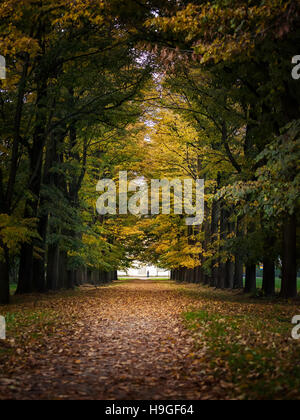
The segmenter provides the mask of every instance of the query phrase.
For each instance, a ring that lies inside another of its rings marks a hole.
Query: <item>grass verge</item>
[[[292,340],[291,333],[293,326],[291,322],[293,316],[300,314],[300,307],[295,303],[276,303],[255,301],[236,293],[229,296],[228,292],[211,290],[200,286],[181,289],[181,293],[186,293],[195,298],[195,306],[190,311],[183,314],[186,325],[191,331],[194,337],[195,349],[195,365],[200,369],[206,366],[206,376],[218,377],[220,382],[232,398],[257,400],[278,399],[300,399],[300,341]]]

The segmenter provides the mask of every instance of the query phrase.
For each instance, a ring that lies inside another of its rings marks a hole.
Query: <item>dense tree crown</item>
[[[300,38],[300,2],[295,0],[138,1],[92,0],[65,1],[7,0],[0,4],[0,54],[5,57],[7,78],[0,82],[0,304],[9,302],[10,282],[18,282],[17,293],[43,292],[73,287],[86,282],[102,283],[116,279],[117,270],[129,267],[135,259],[170,269],[174,280],[201,283],[220,288],[245,288],[246,292],[256,292],[256,267],[263,264],[263,295],[275,295],[275,275],[281,273],[281,297],[288,298],[297,296],[297,272],[299,268],[299,208],[300,82],[292,74]],[[117,180],[119,171],[128,171],[129,179],[205,179],[205,220],[200,227],[187,227],[183,217],[174,213],[143,217],[125,215],[101,216],[96,212],[96,183],[105,177]]]

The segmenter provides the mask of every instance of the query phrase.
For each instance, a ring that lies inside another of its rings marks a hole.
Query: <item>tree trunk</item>
[[[68,289],[68,279],[67,260],[67,252],[63,251],[60,251],[59,256],[59,284],[61,288]]]
[[[234,288],[234,281],[235,269],[235,265],[233,261],[228,260],[226,264],[226,281],[225,288],[232,289]]]
[[[33,286],[34,290],[41,293],[45,292],[46,288],[46,271],[45,273],[46,265],[46,241],[47,233],[48,219],[48,215],[44,215],[44,216],[40,218],[38,232],[42,240],[39,247],[44,251],[39,259],[33,259],[33,269],[32,267],[33,275]]]
[[[242,289],[244,288],[243,279],[243,263],[242,259],[238,256],[236,256],[235,259],[235,263],[234,282],[234,288],[237,289]]]
[[[263,284],[262,289],[264,293],[265,296],[274,296],[275,294],[275,264],[273,261],[266,257],[263,263],[264,267],[263,274]]]
[[[246,278],[245,293],[255,293],[256,291],[256,266],[255,264],[251,264],[246,266]]]
[[[74,270],[68,270],[67,281],[67,289],[74,289],[75,285],[76,278],[76,274]]]
[[[289,298],[293,298],[297,296],[297,260],[296,231],[297,223],[296,214],[287,217],[283,227],[283,243],[282,266],[282,280],[281,297],[288,299]]]
[[[204,233],[203,251],[204,253],[208,251],[208,249],[211,239],[211,232],[210,213],[209,215],[210,209],[207,200],[205,200],[204,210],[205,214],[205,218],[203,227]],[[201,260],[202,280],[203,284],[207,285],[210,284],[210,277],[204,268],[204,265],[206,268],[206,259],[204,255],[201,256]],[[208,189],[205,189],[205,195],[208,195],[209,191]]]
[[[3,261],[0,260],[0,304],[4,304],[5,305],[10,303],[10,288],[9,281],[10,283],[9,270],[9,258],[8,251],[4,249],[5,255],[5,260]]]
[[[212,211],[211,232],[211,239],[212,243],[216,242],[218,239],[218,233],[219,213],[219,206],[218,202],[214,201],[213,202],[212,207]],[[218,262],[216,258],[213,258],[212,263],[211,286],[213,287],[217,287],[218,283]]]
[[[205,276],[205,274],[202,266],[197,266],[195,270],[195,283],[200,284],[204,284]],[[202,265],[204,260],[205,259],[202,259]]]
[[[33,285],[35,289],[40,292],[44,292],[46,287],[46,281],[47,239],[49,218],[48,205],[49,198],[47,198],[42,193],[41,195],[39,207],[42,208],[42,215],[41,215],[38,227],[38,232],[41,239],[39,246],[44,252],[40,259],[34,259],[33,266]],[[65,136],[65,127],[61,127],[59,126],[48,139],[46,147],[46,152],[42,182],[43,186],[48,186],[54,185],[58,186],[59,182],[59,176],[55,173],[50,173],[55,163],[59,161],[59,155],[57,151],[59,145],[61,145]],[[63,280],[59,279],[57,283],[58,288],[64,288]]]
[[[226,264],[220,261],[219,264],[218,271],[218,275],[217,288],[221,289],[225,289],[226,275]]]
[[[43,155],[46,137],[45,133],[47,114],[46,102],[47,90],[47,79],[45,74],[43,80],[38,75],[36,80],[37,86],[36,116],[36,120],[33,138],[33,144],[30,153],[30,163],[29,182],[28,189],[31,194],[31,199],[27,200],[24,217],[37,217],[39,204],[42,177]],[[34,257],[33,253],[34,249],[34,244],[23,244],[21,251],[21,256],[19,276],[19,281],[17,293],[30,293],[34,290],[33,285],[33,265]]]
[[[47,274],[47,289],[50,290],[54,291],[59,289],[59,272],[60,274],[59,265],[59,248],[58,244],[48,245],[48,253]]]
[[[234,280],[235,268],[235,264],[231,257],[227,259],[226,266],[226,273],[225,288],[232,289],[234,288]],[[229,235],[230,235],[234,234],[235,228],[235,223],[230,222],[229,219],[231,215],[228,211],[227,220],[227,231]]]
[[[187,269],[187,282],[192,283],[194,283],[194,269]]]
[[[79,287],[80,286],[83,284],[83,278],[82,271],[80,270],[76,270],[75,273],[75,285]]]
[[[19,155],[19,151],[21,126],[22,116],[25,103],[24,98],[26,87],[27,78],[30,58],[28,52],[24,55],[26,56],[23,68],[18,90],[16,108],[14,118],[14,133],[12,149],[11,161],[8,180],[7,184],[7,188],[5,198],[5,204],[7,212],[10,213],[16,179],[17,175]]]
[[[218,288],[223,289],[226,287],[226,278],[227,272],[226,265],[227,264],[223,262],[224,255],[223,257],[222,252],[224,252],[223,245],[221,245],[219,251],[221,255],[219,258],[218,282],[217,285]],[[221,208],[220,215],[220,239],[222,242],[226,240],[228,229],[227,231],[228,225],[228,219],[229,215],[228,211],[224,208],[224,203]]]
[[[40,293],[44,293],[46,290],[46,283],[45,262],[45,258],[43,254],[40,259],[33,259],[33,266],[32,270],[33,286],[34,291]]]
[[[244,264],[243,260],[240,255],[236,252],[235,259],[235,265],[234,284],[234,288],[237,289],[243,289],[244,287],[243,274]],[[236,235],[238,239],[242,236],[241,227],[241,218],[237,216],[236,229]]]
[[[32,271],[33,265],[33,244],[23,244],[21,248],[20,258],[19,277],[18,285],[17,287],[16,294],[24,294],[33,292],[33,269]]]

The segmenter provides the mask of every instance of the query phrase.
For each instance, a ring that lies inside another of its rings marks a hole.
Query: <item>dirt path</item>
[[[205,380],[203,372],[193,368],[193,341],[183,324],[181,314],[191,303],[188,298],[179,293],[178,287],[170,282],[131,280],[123,283],[119,282],[112,286],[91,291],[86,298],[82,297],[79,306],[80,314],[79,319],[52,335],[44,345],[28,350],[29,354],[23,355],[28,359],[25,367],[13,370],[9,376],[0,377],[0,397],[26,399],[186,399],[204,399],[210,397],[202,391]],[[69,311],[72,304],[72,299],[65,302]]]

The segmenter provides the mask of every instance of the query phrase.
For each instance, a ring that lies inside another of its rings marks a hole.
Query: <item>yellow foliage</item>
[[[17,254],[19,250],[22,243],[30,243],[32,239],[38,237],[36,230],[37,219],[22,219],[14,216],[10,216],[6,214],[0,214],[0,251],[3,255],[3,249],[4,245],[13,254]]]

